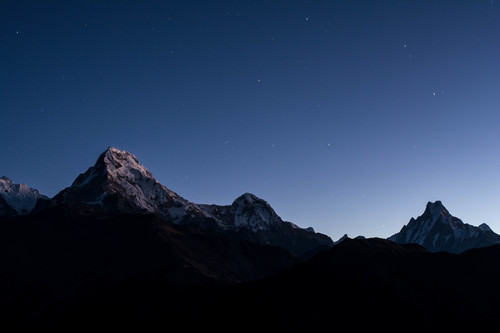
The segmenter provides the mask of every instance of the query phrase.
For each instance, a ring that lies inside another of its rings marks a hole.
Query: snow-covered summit
[[[250,193],[245,193],[236,199],[231,206],[234,210],[234,225],[237,227],[246,227],[254,231],[261,230],[265,230],[273,227],[274,226],[278,226],[283,223],[282,219],[278,216],[268,202]]]
[[[110,207],[123,212],[144,212],[158,215],[178,223],[187,215],[192,214],[205,216],[204,212],[195,205],[159,183],[147,169],[140,163],[134,154],[111,147],[100,155],[95,165],[76,178],[71,187],[64,190],[54,198],[60,202],[71,201],[78,201],[86,204]]]
[[[0,195],[10,207],[14,209],[17,213],[22,214],[30,212],[34,207],[36,203],[39,198],[47,199],[47,197],[39,193],[39,191],[33,188],[31,188],[24,183],[16,184],[11,180],[5,176],[1,176],[0,179]]]
[[[139,162],[136,156],[125,151],[121,151],[110,146],[105,152],[101,154],[94,166],[89,169],[86,173],[82,174],[73,182],[72,186],[80,187],[87,184],[99,176],[104,172],[107,179],[125,179],[123,178],[132,179],[154,179],[151,173],[143,166]]]
[[[463,222],[459,218],[452,216],[444,206],[441,201],[427,203],[424,213],[416,219],[412,218],[407,225],[403,226],[400,232],[388,238],[400,244],[416,243],[425,247],[431,251],[436,251],[461,252],[470,248],[487,246],[495,244],[500,242],[500,236],[494,233],[486,224],[482,224],[478,227]]]
[[[248,193],[245,193],[234,200],[233,205],[239,205],[243,203],[252,205],[253,204],[258,202],[267,203],[263,199],[259,198],[255,195],[247,192]]]

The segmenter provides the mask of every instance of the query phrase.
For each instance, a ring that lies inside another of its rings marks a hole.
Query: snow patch
[[[11,180],[3,175],[0,179],[0,194],[7,203],[10,206],[14,209],[19,213],[27,213],[31,211],[35,206],[38,199],[49,199],[46,196],[42,195],[35,189],[29,187],[25,184],[21,183],[20,184],[16,184]]]

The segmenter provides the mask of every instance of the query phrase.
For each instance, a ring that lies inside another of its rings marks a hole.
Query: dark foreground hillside
[[[115,215],[100,219],[93,217],[77,215],[56,209],[37,215],[2,219],[0,225],[0,319],[3,325],[18,327],[66,326],[76,322],[80,326],[104,325],[126,326],[147,318],[152,322],[159,321],[171,309],[179,309],[188,292],[196,288],[216,288],[253,280],[274,274],[297,263],[298,259],[282,248],[262,245],[218,235],[206,235],[194,230],[178,227],[151,215]]]
[[[500,328],[500,294],[498,286],[500,275],[500,246],[471,250],[459,255],[444,253],[431,253],[417,245],[400,245],[381,239],[347,240],[311,259],[273,277],[235,288],[219,299],[214,312],[194,311],[195,315],[205,314],[204,321],[217,326],[216,311],[235,322],[245,322],[255,328],[272,326],[278,329],[309,331],[313,329],[348,327],[359,329],[381,328],[392,331],[424,329],[487,329]]]
[[[304,262],[278,247],[264,246],[216,235],[207,235],[167,223],[152,216],[122,215],[101,219],[69,215],[63,212],[52,212],[47,215],[21,217],[3,220],[0,229],[0,316],[4,326],[36,328],[50,327],[65,330],[106,328],[110,329],[167,330],[268,331],[272,329],[287,331],[335,330],[341,327],[383,329],[392,331],[426,329],[500,329],[499,312],[500,246],[470,250],[461,254],[431,253],[417,245],[401,245],[382,239],[348,239]]]

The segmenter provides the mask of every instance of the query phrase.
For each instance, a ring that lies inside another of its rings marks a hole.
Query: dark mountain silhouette
[[[384,329],[388,331],[450,330],[467,329],[478,331],[499,329],[500,292],[496,286],[500,275],[500,269],[497,263],[500,256],[500,245],[466,251],[460,254],[433,253],[416,244],[400,245],[384,239],[344,239],[341,243],[305,261],[265,278],[240,284],[208,284],[200,281],[198,273],[191,277],[196,286],[160,281],[166,270],[155,270],[146,275],[94,285],[75,296],[76,304],[58,314],[56,324],[72,325],[78,323],[85,327],[108,327],[118,329],[152,329],[167,325],[171,329],[180,329],[187,331],[215,329],[220,332],[239,330],[273,330],[306,332],[338,327],[357,329]],[[183,281],[190,275],[185,272],[175,276]]]
[[[214,293],[210,301],[188,307],[182,311],[208,327],[217,327],[229,330],[243,322],[249,330],[260,328],[307,332],[342,327],[352,329],[383,329],[387,331],[452,330],[457,329],[488,330],[500,328],[498,313],[500,306],[500,294],[497,284],[500,277],[500,245],[467,251],[458,255],[446,253],[432,253],[417,244],[400,245],[384,239],[344,239],[342,242],[310,259],[274,276]],[[217,313],[224,313],[224,323],[218,322]]]
[[[118,214],[104,219],[80,215],[57,207],[33,215],[0,219],[0,314],[2,322],[21,327],[25,325],[33,326],[58,323],[61,318],[69,318],[86,309],[86,315],[94,319],[107,313],[119,314],[118,308],[127,312],[131,309],[138,309],[136,315],[141,312],[139,308],[145,301],[174,304],[177,297],[184,290],[201,286],[212,287],[227,285],[253,280],[274,274],[300,261],[281,247],[266,246],[221,235],[207,235],[169,223],[153,215]],[[92,309],[87,308],[86,304],[92,304]],[[158,295],[165,297],[158,300]]]

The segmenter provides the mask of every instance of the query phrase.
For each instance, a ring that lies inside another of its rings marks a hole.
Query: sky
[[[231,204],[237,196],[249,191],[269,202],[281,218],[339,239],[345,232],[350,236],[387,237],[399,231],[409,220],[422,214],[428,201],[441,200],[451,214],[474,226],[485,222],[495,231],[500,233],[500,1],[465,1],[30,1],[1,1],[0,10],[0,174],[38,189],[51,197],[67,186],[81,173],[94,164],[100,154],[111,146],[134,153],[162,184],[195,203]]]

